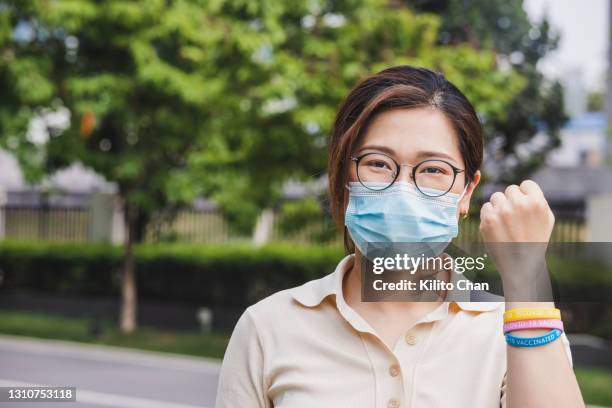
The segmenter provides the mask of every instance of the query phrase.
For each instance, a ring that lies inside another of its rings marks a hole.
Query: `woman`
[[[561,324],[550,319],[520,321],[532,329],[512,331],[510,340],[503,335],[502,324],[513,324],[511,317],[554,312],[552,303],[446,301],[418,302],[361,302],[361,262],[367,241],[412,242],[452,239],[457,233],[457,220],[468,213],[470,198],[480,179],[483,145],[481,125],[471,104],[458,89],[437,72],[409,66],[398,66],[383,71],[360,82],[351,92],[339,109],[329,145],[329,187],[332,215],[343,230],[348,254],[330,275],[272,295],[249,307],[239,319],[227,348],[219,382],[217,407],[274,407],[297,408],[336,407],[364,408],[433,407],[584,407],[573,371],[567,338],[560,330],[549,330],[540,325],[550,320],[551,327]],[[481,210],[481,233],[487,242],[548,242],[555,220],[539,187],[530,180],[494,194]],[[495,259],[505,287],[520,289],[526,280],[525,272],[518,273],[517,259]],[[519,347],[522,337],[542,346]],[[452,280],[451,274],[440,271],[439,279]],[[558,336],[532,340],[555,332]]]

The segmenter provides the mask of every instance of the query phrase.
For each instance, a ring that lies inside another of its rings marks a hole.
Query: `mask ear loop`
[[[361,183],[356,181],[347,181],[344,185],[345,188],[350,191],[351,185],[352,183],[355,186],[361,185]]]
[[[460,196],[459,195],[458,201],[461,201],[465,195],[465,193],[466,193],[469,186],[469,182],[465,187],[463,191]]]
[[[469,182],[467,183],[463,191],[459,197],[457,201],[458,202],[460,202],[462,200],[466,193],[469,186]],[[466,219],[468,216],[468,212],[467,212],[462,215],[461,216],[462,219]]]

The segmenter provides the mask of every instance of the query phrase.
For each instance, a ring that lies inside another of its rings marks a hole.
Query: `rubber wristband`
[[[504,334],[513,331],[533,329],[558,329],[562,331],[564,330],[563,323],[561,320],[553,319],[532,319],[528,320],[523,320],[508,322],[503,325],[503,330]]]
[[[559,308],[519,308],[509,310],[504,313],[504,323],[521,320],[540,319],[554,319],[561,320],[561,314]]]
[[[507,344],[511,346],[518,347],[534,347],[541,346],[545,345],[554,341],[560,337],[562,333],[562,331],[558,329],[552,329],[551,331],[541,336],[533,337],[518,337],[508,333],[505,336]]]

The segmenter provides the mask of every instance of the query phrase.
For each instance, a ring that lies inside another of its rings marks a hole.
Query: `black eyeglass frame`
[[[442,159],[426,159],[412,166],[411,177],[417,189],[426,196],[431,197],[440,197],[446,195],[453,187],[456,180],[457,174],[464,172],[466,169],[461,169],[455,166],[451,163]],[[357,157],[350,156],[351,161],[355,162],[357,177],[361,185],[372,191],[383,191],[392,186],[399,176],[402,166],[394,159],[390,156],[384,153],[374,152],[369,152]],[[359,162],[365,157],[370,156],[371,155],[381,155],[388,158],[396,165],[397,171],[393,180],[386,187],[379,189],[374,189],[367,186],[362,182],[359,176]],[[427,194],[421,190],[416,181],[416,171],[418,167],[427,162],[431,162],[432,161],[443,162],[449,165],[453,171],[453,180],[448,189],[443,194],[435,195]],[[469,178],[466,176],[466,184],[469,183]]]

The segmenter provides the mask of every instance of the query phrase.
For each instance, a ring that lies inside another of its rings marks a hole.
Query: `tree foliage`
[[[28,1],[2,2],[2,82],[11,98],[3,100],[1,114],[21,118],[21,130],[29,114],[61,104],[71,111],[71,127],[45,145],[46,170],[60,168],[78,159],[118,184],[127,201],[147,213],[174,202],[183,202],[203,193],[214,196],[237,225],[248,231],[259,209],[277,200],[282,183],[288,178],[303,178],[324,173],[326,137],[340,100],[361,77],[389,66],[402,63],[427,66],[442,71],[466,93],[484,118],[505,118],[508,104],[526,82],[515,71],[498,69],[495,52],[483,48],[476,50],[468,43],[438,45],[440,19],[432,14],[412,12],[408,7],[380,0],[310,1],[165,1],[159,0],[101,2],[77,0],[66,2]],[[24,24],[35,33],[25,41],[16,39],[15,28]],[[83,134],[83,122],[88,116],[96,121],[90,134]],[[2,138],[5,142],[19,134],[16,130],[3,129]]]
[[[408,2],[416,11],[437,13],[442,19],[437,43],[441,45],[447,45],[468,43],[475,49],[491,49],[498,55],[498,67],[508,67],[519,73],[527,81],[522,90],[514,95],[506,107],[507,115],[497,116],[485,122],[488,145],[488,175],[499,181],[509,183],[521,181],[542,164],[547,153],[559,144],[559,131],[567,119],[563,105],[563,91],[559,82],[546,80],[537,69],[538,62],[558,46],[559,34],[552,29],[546,17],[539,22],[532,22],[523,8],[523,0],[417,0]],[[536,133],[542,129],[546,131],[548,139],[536,147],[528,148]],[[498,93],[506,92],[506,88],[499,88]]]

